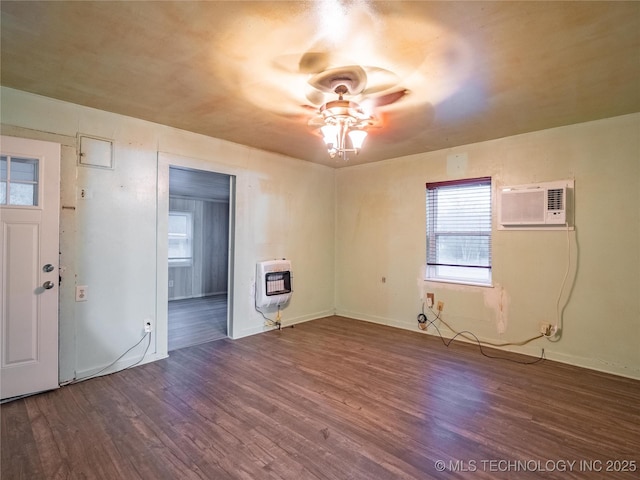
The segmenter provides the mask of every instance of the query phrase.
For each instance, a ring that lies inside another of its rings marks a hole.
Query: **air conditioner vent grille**
[[[553,211],[560,210],[564,210],[564,188],[551,188],[547,190],[547,202],[548,210]]]

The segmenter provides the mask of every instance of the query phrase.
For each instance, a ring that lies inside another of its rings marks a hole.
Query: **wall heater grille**
[[[272,306],[278,306],[286,303],[290,300],[292,293],[292,283],[291,264],[289,260],[284,259],[259,262],[256,267],[256,306],[262,308]]]

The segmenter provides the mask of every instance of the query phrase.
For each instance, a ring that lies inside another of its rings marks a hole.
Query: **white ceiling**
[[[127,115],[338,168],[346,163],[329,158],[316,131],[307,124],[313,112],[302,105],[334,97],[310,95],[309,76],[326,68],[362,65],[370,70],[369,85],[390,80],[389,91],[405,88],[410,92],[398,101],[375,111],[382,125],[372,130],[360,155],[349,159],[348,165],[375,161],[640,111],[640,2],[379,2],[326,0],[313,2],[235,1],[213,2],[15,2],[1,1],[1,85],[96,108]],[[375,76],[375,72],[393,72],[392,76]]]

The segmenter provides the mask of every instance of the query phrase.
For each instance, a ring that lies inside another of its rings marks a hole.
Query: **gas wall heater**
[[[256,269],[256,306],[262,308],[266,307],[283,305],[289,301],[292,295],[291,268],[291,261],[284,259],[258,262]]]
[[[498,228],[503,230],[523,228],[532,229],[548,229],[554,227],[566,228],[571,225],[571,217],[569,207],[570,194],[573,190],[573,180],[499,187],[498,192]]]

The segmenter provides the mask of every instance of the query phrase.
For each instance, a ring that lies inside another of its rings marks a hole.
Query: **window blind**
[[[427,264],[433,266],[491,268],[491,232],[492,228],[491,211],[491,177],[452,181],[448,182],[427,183]]]

